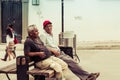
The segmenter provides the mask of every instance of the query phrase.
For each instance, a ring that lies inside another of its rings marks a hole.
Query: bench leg
[[[7,75],[8,80],[10,80],[10,78],[8,74],[6,72],[6,77]]]
[[[36,75],[34,76],[35,80],[45,80],[45,76],[41,75]]]

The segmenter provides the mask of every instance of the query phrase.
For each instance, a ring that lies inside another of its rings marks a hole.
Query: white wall
[[[74,31],[77,35],[77,41],[98,41],[115,40],[120,40],[120,0],[64,0],[64,26],[65,31]],[[61,0],[40,0],[40,5],[38,6],[33,6],[32,4],[32,0],[30,0],[29,9],[29,24],[35,24],[40,28],[40,32],[42,32],[42,22],[47,19],[51,20],[53,24],[53,28],[55,38],[58,39],[58,35],[61,31]]]

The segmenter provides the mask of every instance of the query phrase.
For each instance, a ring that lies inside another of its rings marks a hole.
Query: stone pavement
[[[81,50],[77,51],[81,60],[80,65],[86,70],[90,72],[100,72],[100,77],[96,80],[120,80],[120,68],[119,70],[120,66],[120,50]]]
[[[23,45],[22,44],[18,44],[17,46],[16,44],[16,54],[17,56],[22,55],[23,55],[23,51],[22,48],[23,50]],[[4,61],[0,60],[0,68],[1,68],[8,65],[16,62],[16,59],[14,59],[10,61]],[[0,47],[0,58],[3,58],[5,54],[5,50],[6,46],[5,44],[1,44]],[[0,74],[0,80],[8,80],[5,74]],[[9,74],[11,79],[12,80],[17,80],[16,77],[16,75],[14,74]]]
[[[77,50],[77,53],[80,58],[80,60],[81,60],[79,64],[80,64],[80,67],[81,65],[83,69],[89,72],[100,72],[100,75],[98,79],[96,80],[120,80],[120,68],[119,70],[120,66],[120,51],[119,49],[115,50],[110,50],[112,49],[108,50],[109,49],[105,50],[101,49],[103,50]],[[17,47],[16,52],[17,56],[19,55],[23,55],[23,44],[18,44]],[[14,62],[15,62],[15,58],[14,60],[3,62],[5,61],[0,61],[0,67],[3,67]],[[4,49],[5,49],[5,45],[0,45],[0,58],[3,58],[4,54],[5,54]],[[6,74],[0,74],[0,80],[7,80],[6,76],[4,75]],[[11,80],[16,80],[16,75],[11,74],[10,76]]]

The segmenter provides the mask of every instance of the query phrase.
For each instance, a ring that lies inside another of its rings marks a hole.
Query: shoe
[[[16,57],[13,57],[14,60]]]
[[[99,77],[100,73],[99,72],[97,73],[90,73],[93,75],[97,78]]]
[[[95,80],[99,77],[100,73],[93,73],[89,74],[89,75],[86,80]]]
[[[1,59],[3,61],[7,61],[5,59]]]

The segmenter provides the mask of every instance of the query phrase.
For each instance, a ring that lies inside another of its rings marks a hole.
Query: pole
[[[61,45],[63,45],[64,41],[63,35],[64,29],[64,0],[61,0],[61,19],[62,27],[61,40],[60,39]]]
[[[61,0],[62,10],[62,32],[64,32],[64,0]]]

